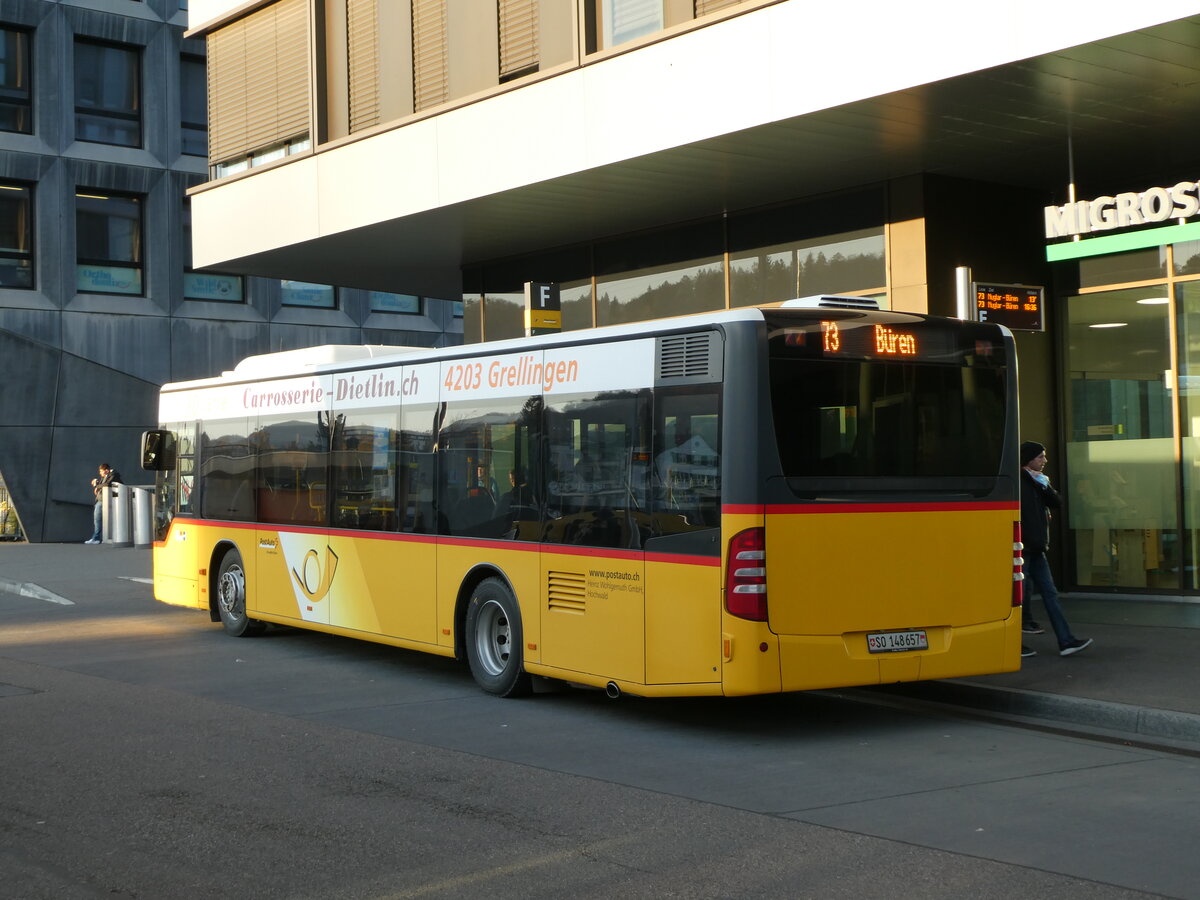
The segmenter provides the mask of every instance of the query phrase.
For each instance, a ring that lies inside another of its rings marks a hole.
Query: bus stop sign
[[[561,310],[559,284],[553,283],[525,282],[524,286],[525,292],[525,332],[527,336],[561,332]]]

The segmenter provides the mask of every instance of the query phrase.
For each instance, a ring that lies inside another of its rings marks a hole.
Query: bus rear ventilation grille
[[[659,378],[698,377],[708,375],[710,362],[710,333],[683,335],[662,337],[659,365]]]

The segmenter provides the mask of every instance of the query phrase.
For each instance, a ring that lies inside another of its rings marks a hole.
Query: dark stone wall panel
[[[0,328],[0,357],[8,380],[0,395],[0,424],[7,426],[50,426],[53,422],[60,356],[58,351]]]
[[[72,354],[151,383],[160,384],[168,381],[170,370],[170,324],[166,317],[103,314],[99,313],[65,312],[63,316],[63,349]]]
[[[0,310],[0,330],[11,332],[43,345],[48,349],[53,348],[57,349],[60,337],[60,319],[58,310],[31,308],[21,308],[5,307]]]
[[[184,381],[217,376],[223,371],[230,370],[245,357],[269,352],[269,330],[265,323],[219,320],[206,320],[175,317],[172,321],[172,360],[171,381]]]
[[[155,383],[134,378],[113,370],[64,353],[56,409],[55,424],[61,427],[81,426],[98,427],[125,426],[143,429],[151,427],[156,423],[158,387]]]

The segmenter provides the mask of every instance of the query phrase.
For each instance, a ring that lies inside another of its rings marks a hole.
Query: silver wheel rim
[[[479,662],[490,676],[499,676],[506,669],[512,650],[511,646],[512,632],[508,616],[502,605],[493,599],[482,603],[477,619],[475,645]]]
[[[232,618],[240,617],[244,612],[244,573],[240,566],[234,564],[221,574],[218,589],[218,602],[223,613]]]

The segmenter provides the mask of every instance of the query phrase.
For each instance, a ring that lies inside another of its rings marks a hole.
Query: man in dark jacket
[[[94,507],[94,531],[91,537],[83,543],[87,544],[101,544],[102,532],[103,495],[105,490],[114,484],[123,483],[121,476],[106,462],[101,462],[98,467],[98,477],[91,480],[91,484],[95,498]]]
[[[1028,615],[1033,590],[1040,593],[1048,618],[1057,638],[1060,656],[1069,656],[1092,645],[1092,639],[1079,639],[1074,636],[1060,608],[1057,590],[1052,577],[1046,555],[1049,544],[1049,525],[1050,511],[1060,509],[1062,505],[1061,497],[1053,488],[1044,472],[1047,461],[1044,445],[1027,440],[1020,447],[1021,473],[1021,520],[1025,581],[1025,611]],[[1041,633],[1029,614],[1023,630],[1027,633]]]

